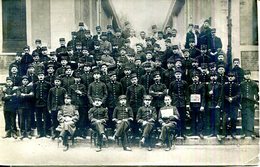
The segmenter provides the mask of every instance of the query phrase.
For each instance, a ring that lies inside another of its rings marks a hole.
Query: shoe
[[[44,137],[42,135],[38,135],[37,134],[36,139]]]
[[[32,137],[30,133],[28,133],[27,136],[28,139],[32,139]]]
[[[245,139],[246,135],[244,134],[242,135],[241,135],[240,139]]]
[[[26,137],[23,135],[18,139],[22,140]]]
[[[105,134],[102,134],[103,141],[107,141],[107,138]]]
[[[5,136],[1,137],[4,138],[10,138],[11,137],[11,133],[9,132],[7,132]]]
[[[235,135],[231,134],[232,139],[238,140],[237,139],[237,137]]]
[[[187,138],[187,136],[185,135],[181,135],[181,136],[185,141]]]
[[[143,136],[142,139],[140,141],[141,144],[144,144],[145,142],[145,138]]]
[[[256,136],[255,135],[251,135],[252,140],[256,139]]]
[[[147,150],[150,151],[152,151],[152,148],[149,146]]]
[[[123,149],[126,151],[131,151],[133,150],[129,147],[124,147]]]
[[[17,135],[14,133],[13,132],[12,137],[15,139],[17,139]]]
[[[220,142],[222,142],[222,139],[220,135],[217,135],[217,140]]]
[[[209,137],[216,137],[216,135],[214,134],[210,134]]]
[[[101,151],[101,147],[99,145],[96,149],[96,152],[100,152]]]
[[[201,134],[199,134],[200,139],[204,139],[204,136]]]
[[[162,147],[162,142],[159,142],[155,144],[157,147]]]
[[[171,149],[172,148],[169,147],[165,148],[165,151],[170,151]]]
[[[111,140],[114,141],[115,141],[117,137],[115,136],[116,135],[112,136]]]
[[[67,151],[69,149],[69,145],[68,144],[64,146],[63,151]]]

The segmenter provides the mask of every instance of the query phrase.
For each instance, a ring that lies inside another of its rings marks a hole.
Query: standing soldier
[[[152,150],[151,145],[151,136],[150,136],[156,121],[157,121],[157,116],[156,109],[152,106],[150,105],[152,100],[152,96],[148,95],[144,95],[144,106],[143,106],[138,109],[137,118],[137,122],[141,125],[142,131],[142,138],[140,141],[141,144],[143,144],[147,143],[148,145],[148,151],[150,151]]]
[[[43,78],[51,85],[52,88],[54,86],[55,72],[54,65],[52,64],[48,64],[47,69],[47,73],[46,77]]]
[[[144,86],[147,93],[149,92],[149,90],[150,86],[154,83],[152,73],[152,67],[150,63],[146,63],[143,65],[146,72],[142,77],[141,75],[141,80],[140,84]]]
[[[25,51],[22,53],[22,57],[21,61],[22,65],[22,69],[21,67],[22,71],[21,74],[24,75],[26,75],[28,67],[33,61],[33,58],[31,54],[30,53],[30,48],[29,46],[25,46],[23,50]]]
[[[6,84],[3,90],[3,95],[2,99],[4,102],[4,107],[3,107],[5,123],[5,129],[6,133],[4,137],[2,138],[7,138],[14,137],[16,140],[17,136],[16,130],[17,132],[16,123],[16,112],[18,108],[17,93],[17,87],[16,89],[13,85],[12,79],[9,77],[7,77],[6,80]]]
[[[51,125],[50,115],[48,111],[47,105],[48,93],[51,87],[51,84],[45,80],[44,79],[45,77],[43,72],[42,72],[38,74],[38,78],[39,80],[32,86],[34,86],[35,102],[35,107],[36,117],[37,123],[36,121],[38,136],[37,134],[36,138],[44,137],[46,136]],[[43,119],[43,123],[42,121]],[[53,84],[54,86],[54,83]]]
[[[89,85],[88,90],[88,98],[91,104],[93,104],[93,98],[96,97],[100,98],[103,105],[105,105],[105,104],[107,97],[107,88],[105,84],[106,83],[101,82],[100,80],[101,74],[100,76],[100,71],[98,69],[94,69],[93,75],[94,79],[94,81]]]
[[[88,88],[91,82],[92,83],[94,81],[93,74],[91,71],[91,63],[85,63],[83,69],[83,74],[80,76],[81,78],[82,83],[85,85],[86,89],[87,91],[88,89]]]
[[[128,145],[127,134],[128,129],[129,131],[130,125],[130,121],[134,120],[133,119],[133,112],[131,107],[127,106],[126,105],[126,98],[128,98],[124,95],[120,95],[118,99],[119,99],[119,105],[116,106],[113,113],[113,121],[117,122],[116,123],[116,130],[114,136],[113,134],[113,139],[118,139],[118,137],[121,137],[123,149],[126,151],[131,151],[131,149]]]
[[[17,52],[15,57],[15,61],[12,62],[9,66],[9,77],[11,74],[11,69],[13,66],[17,66],[18,74],[20,77],[22,74],[21,72],[22,68],[21,57],[22,59],[21,55],[22,56],[20,52]]]
[[[122,85],[123,90],[123,94],[125,94],[127,89],[131,84],[131,78],[130,73],[131,75],[132,69],[128,66],[127,65],[124,69],[124,73],[125,75],[120,81]]]
[[[91,122],[91,128],[95,131],[97,132],[97,147],[96,152],[101,152],[102,140],[105,141],[107,140],[107,138],[105,134],[105,126],[107,119],[108,121],[107,109],[106,109],[101,106],[103,101],[101,98],[95,97],[91,99],[93,99],[93,107],[89,110],[88,115],[89,113],[89,118]]]
[[[170,59],[167,61],[167,68],[162,74],[162,82],[165,84],[168,89],[169,89],[170,84],[174,79],[175,75],[174,77],[175,74],[174,69],[174,61]]]
[[[224,91],[225,102],[224,100],[225,105],[226,117],[227,117],[226,122],[227,133],[226,136],[230,133],[232,138],[235,139],[237,139],[235,135],[236,135],[236,128],[237,114],[239,105],[240,97],[240,90],[239,86],[235,81],[235,75],[233,72],[229,72],[228,75],[228,82],[225,83],[223,91]]]
[[[79,120],[77,125],[78,135],[84,138],[86,137],[85,132],[86,134],[87,116],[87,105],[86,101],[87,95],[86,96],[87,91],[85,86],[81,83],[81,80],[79,75],[78,75],[76,76],[75,77],[75,83],[69,87],[68,93],[71,98],[71,103],[75,106],[78,111],[79,115]]]
[[[258,86],[254,81],[250,79],[251,73],[249,70],[245,70],[244,77],[245,77],[244,81],[242,81],[240,86],[241,90],[241,96],[242,102],[241,100],[242,110],[242,127],[243,133],[242,138],[246,137],[247,136],[251,136],[252,139],[255,139],[254,130],[254,125],[255,111],[255,107],[254,109],[255,104],[258,104],[259,94],[258,95],[259,90]]]
[[[234,66],[231,71],[234,73],[236,79],[235,80],[236,83],[239,84],[243,81],[244,77],[244,71],[240,66],[240,60],[238,58],[234,58],[233,61]]]
[[[170,84],[168,93],[171,97],[173,101],[173,105],[176,106],[180,115],[180,130],[179,135],[185,139],[186,139],[186,136],[184,134],[186,129],[185,125],[186,111],[187,93],[188,93],[187,88],[188,87],[187,82],[181,79],[182,77],[182,71],[178,70],[175,71],[175,76],[176,80],[172,81]]]
[[[204,85],[199,82],[199,74],[195,72],[192,78],[193,82],[189,87],[188,92],[189,90],[189,103],[188,108],[190,107],[191,109],[192,133],[193,136],[197,135],[202,139],[204,139],[204,136],[202,135],[203,127],[203,121],[202,112],[204,112],[205,100],[205,89]]]
[[[49,113],[51,114],[52,126],[52,139],[54,140],[58,135],[56,129],[59,123],[58,124],[57,116],[58,112],[63,104],[64,104],[64,98],[66,93],[66,89],[62,87],[61,86],[61,78],[57,77],[56,77],[54,81],[54,84],[55,86],[49,90],[48,99],[47,104]]]
[[[20,86],[21,84],[21,76],[19,74],[17,65],[13,64],[10,68],[10,75],[9,76],[12,81],[14,87],[15,86]]]
[[[71,40],[67,43],[67,48],[70,47],[71,47],[74,52],[76,49],[76,40],[77,34],[74,30],[72,33],[71,31],[71,36],[72,36]]]
[[[70,65],[67,65],[66,68],[65,74],[62,78],[61,83],[62,81],[62,87],[66,89],[66,91],[68,91],[70,86],[74,84],[75,80],[73,76],[72,75],[72,70]]]
[[[68,59],[66,57],[62,57],[61,60],[61,67],[58,68],[55,72],[55,76],[59,76],[60,77],[64,75],[66,70],[66,67],[68,63]]]
[[[118,101],[118,97],[123,94],[123,91],[122,86],[120,82],[116,81],[116,73],[114,72],[110,72],[112,73],[109,73],[110,78],[110,82],[107,83],[108,96],[107,100],[108,114],[109,119],[108,124],[108,126],[113,128],[114,127],[112,122],[113,112],[115,108],[117,105]]]
[[[36,39],[35,42],[36,47],[35,50],[33,50],[32,54],[36,53],[35,52],[39,54],[43,53],[42,52],[42,47],[41,49],[42,43],[40,39]]]
[[[29,85],[29,81],[27,76],[23,76],[22,79],[22,85],[19,87],[18,92],[19,107],[18,111],[19,111],[21,135],[20,139],[22,140],[23,138],[27,137],[30,139],[32,138],[30,134],[31,130],[31,109],[34,108],[32,100],[34,96],[33,89],[33,87]]]

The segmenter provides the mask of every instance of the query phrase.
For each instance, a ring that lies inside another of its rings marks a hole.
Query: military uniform
[[[150,86],[154,83],[153,78],[153,76],[151,72],[146,72],[142,77],[141,75],[141,79],[139,80],[141,80],[140,84],[144,86],[146,91],[146,92],[150,92],[149,91]]]
[[[89,85],[88,92],[88,97],[91,104],[93,103],[93,98],[96,97],[100,98],[102,99],[102,103],[103,105],[106,101],[108,92],[107,94],[107,88],[105,84],[103,82],[99,81],[95,81],[93,82]]]
[[[244,71],[241,67],[237,66],[234,66],[231,71],[232,72],[234,73],[236,78],[235,81],[238,85],[239,84],[244,80]]]
[[[124,95],[126,93],[127,89],[131,84],[131,79],[130,75],[125,75],[120,81],[122,85],[123,93]]]
[[[69,75],[68,76],[67,74],[63,76],[61,80],[62,81],[62,85],[60,85],[68,91],[70,86],[74,84],[75,80],[73,76]]]

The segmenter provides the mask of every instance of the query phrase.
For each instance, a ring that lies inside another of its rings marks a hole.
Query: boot
[[[9,131],[7,131],[5,135],[6,136],[1,137],[4,138],[10,138],[11,136],[11,132]]]

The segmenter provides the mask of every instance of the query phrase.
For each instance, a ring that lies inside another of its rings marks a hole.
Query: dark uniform
[[[235,82],[238,84],[239,84],[243,81],[244,77],[244,70],[242,68],[238,66],[234,66],[231,71],[233,72],[236,78]]]
[[[124,95],[126,93],[127,89],[131,84],[131,79],[130,75],[125,75],[120,81],[122,85],[123,93]]]

